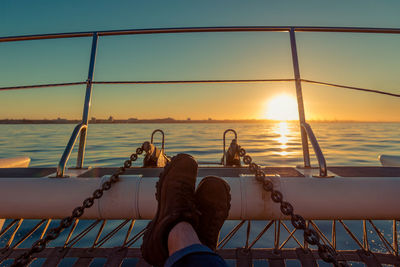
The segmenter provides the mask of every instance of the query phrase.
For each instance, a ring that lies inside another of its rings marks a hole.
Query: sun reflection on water
[[[288,148],[287,142],[288,144],[289,139],[288,135],[290,134],[290,130],[289,129],[288,124],[286,121],[282,121],[278,123],[275,131],[276,134],[280,135],[276,140],[279,144],[281,151],[278,151],[276,154],[283,156],[289,155],[287,150]]]

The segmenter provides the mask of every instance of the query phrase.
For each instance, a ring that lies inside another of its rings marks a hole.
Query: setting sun
[[[289,120],[297,120],[298,118],[297,102],[295,98],[293,96],[285,94],[281,94],[274,97],[267,102],[266,107],[266,111],[265,116],[267,119],[274,120],[278,120],[282,121]]]

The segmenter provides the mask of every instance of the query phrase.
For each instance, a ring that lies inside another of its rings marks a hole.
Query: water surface
[[[85,166],[119,166],[139,146],[145,141],[149,141],[153,129],[163,129],[166,135],[165,140],[166,153],[171,156],[182,152],[191,154],[201,161],[220,161],[222,154],[222,136],[225,129],[231,128],[237,131],[240,145],[245,148],[258,164],[270,166],[295,166],[302,163],[302,153],[298,123],[278,123],[253,123],[223,124],[212,123],[196,124],[99,124],[89,125],[85,161]],[[379,165],[378,155],[382,153],[400,155],[400,123],[312,123],[313,129],[327,160],[328,166],[339,165]],[[39,167],[52,167],[57,165],[74,127],[71,123],[66,125],[0,125],[0,158],[20,156],[28,156],[32,158],[31,166]],[[73,166],[76,161],[76,148],[69,162],[69,166]],[[155,141],[159,142],[161,136],[155,135]],[[228,144],[233,135],[227,134]],[[317,162],[312,154],[313,164]]]

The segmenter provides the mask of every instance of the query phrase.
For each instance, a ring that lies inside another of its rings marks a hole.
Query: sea
[[[295,166],[303,164],[299,125],[294,122],[268,122],[264,123],[194,123],[160,124],[89,124],[84,166],[119,166],[145,141],[150,141],[152,132],[158,128],[165,132],[165,151],[167,155],[172,156],[178,153],[187,153],[192,155],[200,162],[220,162],[223,152],[223,132],[228,129],[234,129],[237,133],[239,145],[246,149],[256,163],[265,166]],[[326,159],[328,166],[379,166],[379,154],[400,155],[400,123],[336,122],[312,122],[311,125]],[[20,125],[0,125],[0,158],[26,156],[32,158],[30,167],[53,167],[57,165],[74,128],[72,124],[24,124]],[[358,249],[358,244],[347,235],[345,229],[338,224],[337,229],[337,243],[339,249]],[[386,252],[385,247],[371,225],[367,225],[371,249],[375,251]],[[228,243],[225,247],[241,247],[245,244],[247,222]],[[273,225],[253,247],[273,247],[274,242]],[[388,241],[392,243],[392,221],[374,221]],[[362,244],[362,222],[356,221],[343,222],[351,229]],[[249,240],[253,240],[268,222],[258,221],[251,223],[252,231]],[[315,221],[321,230],[329,237],[332,226],[331,222]],[[230,221],[225,223],[220,236],[226,235],[239,221]],[[16,238],[29,230],[35,222],[29,221],[22,224]],[[75,148],[67,166],[74,167],[76,163],[77,148]],[[160,148],[162,138],[161,133],[155,133],[153,142]],[[29,247],[38,235],[37,233],[23,243],[20,247]],[[108,247],[117,244],[118,235],[104,245]],[[91,266],[102,266],[106,259],[97,259]],[[289,235],[282,225],[281,242]],[[297,243],[293,238],[284,247],[296,247]],[[226,143],[229,144],[233,137],[232,131],[226,134]],[[70,266],[74,261],[67,258],[60,266]],[[287,261],[287,266],[300,266],[299,261]],[[311,148],[312,165],[317,166],[317,162]],[[1,247],[5,244],[8,234],[0,238]],[[108,222],[109,229],[121,222]],[[126,260],[123,266],[129,266],[135,260]],[[297,231],[294,235],[301,241],[303,236]],[[38,259],[33,266],[39,266],[44,260]],[[293,229],[289,222],[285,222],[289,230]],[[62,245],[57,240],[51,246]],[[254,266],[262,266],[264,261],[260,261]],[[234,266],[234,261],[228,261],[229,266]],[[148,222],[139,222],[135,225],[143,225]],[[56,226],[57,220],[50,224]],[[10,262],[2,263],[6,267]],[[351,264],[359,266],[356,262]],[[323,266],[324,262],[318,262]],[[81,242],[83,246],[88,245]]]
[[[165,134],[165,153],[170,156],[180,153],[189,153],[200,161],[208,161],[217,162],[221,160],[223,147],[223,134],[226,129],[233,129],[237,132],[239,144],[249,153],[258,164],[269,166],[295,166],[303,163],[301,143],[298,123],[293,122],[270,122],[266,123],[190,123],[168,124],[95,124],[89,125],[84,166],[118,166],[145,141],[150,141],[152,132],[157,129],[163,130]],[[378,155],[383,154],[400,155],[400,123],[366,123],[362,122],[328,123],[310,123],[325,156],[328,166],[338,165],[379,166]],[[0,125],[0,158],[23,156],[29,156],[32,160],[30,166],[35,167],[56,167],[75,126],[71,124],[23,124],[21,125]],[[73,167],[76,163],[77,145],[70,158],[68,166]],[[157,146],[161,146],[161,134],[155,133],[154,142]],[[226,134],[227,145],[232,141],[233,136],[231,132]],[[312,162],[316,165],[316,160],[311,151]]]

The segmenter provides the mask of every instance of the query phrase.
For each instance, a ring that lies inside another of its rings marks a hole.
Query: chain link
[[[304,238],[306,242],[312,245],[317,245],[319,256],[326,262],[334,264],[334,266],[348,266],[342,262],[339,263],[336,257],[336,251],[331,247],[321,243],[319,234],[314,230],[307,227],[305,219],[300,215],[294,213],[293,205],[283,200],[283,196],[281,192],[274,189],[273,183],[266,175],[259,165],[253,162],[251,157],[247,155],[245,149],[241,148],[238,154],[243,158],[243,162],[247,165],[249,165],[249,170],[254,173],[257,180],[262,183],[264,191],[271,192],[271,198],[275,203],[279,203],[281,212],[285,215],[290,217],[292,225],[297,229],[304,231]],[[62,231],[72,225],[73,221],[80,217],[84,214],[85,209],[92,207],[95,199],[100,199],[103,195],[104,191],[111,189],[112,185],[119,181],[119,176],[123,174],[126,170],[132,166],[132,162],[137,160],[139,155],[143,153],[143,146],[136,149],[136,153],[132,154],[129,159],[125,161],[123,166],[119,168],[117,172],[111,175],[110,179],[104,182],[103,183],[100,188],[95,190],[92,195],[84,200],[82,206],[78,206],[72,211],[72,215],[61,220],[59,226],[49,230],[45,236],[34,243],[29,251],[16,258],[12,266],[15,267],[23,267],[28,265],[32,260],[32,255],[40,252],[44,250],[49,242],[59,237]]]
[[[82,206],[78,206],[72,211],[72,215],[61,220],[59,226],[54,228],[50,229],[45,236],[34,243],[29,251],[26,252],[16,259],[12,265],[12,267],[23,267],[29,265],[33,258],[32,257],[33,254],[38,253],[44,250],[49,242],[59,237],[59,236],[63,230],[71,226],[73,222],[84,214],[85,209],[89,208],[94,205],[94,200],[102,197],[104,192],[111,189],[112,185],[119,181],[119,176],[125,172],[127,168],[131,167],[133,161],[137,160],[139,155],[143,153],[143,146],[136,149],[136,153],[132,154],[129,159],[124,162],[124,166],[119,168],[117,172],[111,175],[111,176],[107,181],[103,182],[99,189],[96,189],[91,196],[87,198],[82,202]]]
[[[280,204],[280,209],[283,214],[290,217],[291,223],[296,229],[304,231],[304,240],[308,243],[312,245],[316,245],[318,248],[318,253],[322,260],[326,262],[331,263],[335,266],[348,266],[345,262],[338,262],[336,250],[330,246],[321,243],[319,234],[315,230],[308,227],[304,218],[300,215],[294,213],[294,209],[292,205],[283,199],[283,194],[279,191],[274,189],[274,185],[271,179],[267,178],[265,173],[260,166],[253,162],[251,157],[246,153],[245,149],[241,148],[239,153],[242,158],[243,156],[243,161],[248,167],[251,173],[254,173],[257,181],[261,182],[264,190],[271,193],[271,198],[273,202]]]

